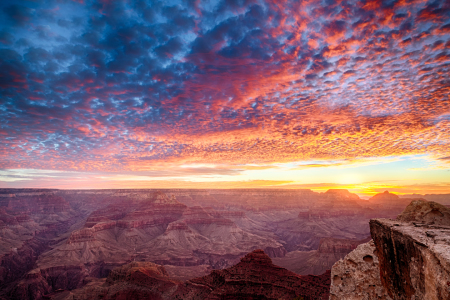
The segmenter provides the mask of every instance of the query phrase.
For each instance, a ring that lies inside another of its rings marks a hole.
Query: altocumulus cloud
[[[213,1],[57,1],[1,2],[0,53],[0,167],[8,169],[103,170],[144,170],[154,163],[269,163],[316,159],[357,159],[362,157],[428,153],[448,158],[450,146],[450,121],[442,116],[449,111],[450,5],[448,1],[257,1],[248,0]]]

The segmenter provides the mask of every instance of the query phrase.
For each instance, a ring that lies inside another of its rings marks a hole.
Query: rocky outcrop
[[[381,277],[382,283],[392,298],[397,300],[416,299],[445,300],[450,299],[450,226],[449,209],[437,203],[420,200],[414,200],[396,220],[380,219],[371,220],[370,224],[372,236],[379,256]]]
[[[427,225],[441,225],[450,226],[450,208],[435,202],[429,202],[422,200],[413,200],[406,208],[401,215],[397,216],[397,220],[407,222],[418,222],[423,223]]]
[[[351,300],[369,299],[386,300],[393,300],[387,293],[386,289],[382,286],[380,276],[379,262],[374,243],[372,241],[359,245],[356,249],[334,264],[331,270],[331,275],[330,300],[338,300],[342,299]]]
[[[431,300],[450,300],[450,209],[437,203],[414,199],[396,220],[388,219],[374,219],[370,221],[370,228],[373,242],[361,245],[333,266],[332,270],[331,299],[379,299],[412,300],[424,299]]]
[[[93,241],[95,240],[93,232],[93,230],[89,228],[85,228],[72,232],[68,240],[67,239],[67,244],[80,243],[80,242]]]

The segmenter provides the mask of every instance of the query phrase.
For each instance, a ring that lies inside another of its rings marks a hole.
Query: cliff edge
[[[349,293],[365,295],[365,299],[373,299],[416,300],[420,299],[435,300],[450,300],[450,209],[437,203],[420,200],[413,200],[395,220],[389,219],[371,219],[370,224],[371,234],[373,241],[360,246],[334,265],[331,272],[331,280],[330,299],[354,299],[349,297]]]

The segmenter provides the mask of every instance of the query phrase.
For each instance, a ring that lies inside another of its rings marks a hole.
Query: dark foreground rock
[[[301,276],[273,264],[270,258],[261,250],[256,250],[244,256],[237,265],[223,270],[214,270],[209,275],[189,280],[183,283],[171,279],[164,268],[159,265],[147,262],[134,262],[113,270],[106,279],[94,279],[83,288],[71,291],[62,291],[44,297],[56,300],[81,299],[204,299],[302,299],[306,300],[321,299],[328,299],[329,294],[330,276],[329,271],[319,276]]]
[[[286,269],[274,265],[269,257],[261,250],[256,250],[244,256],[237,265],[223,270],[214,270],[210,275],[190,280],[186,282],[184,286],[190,291],[194,290],[196,295],[181,293],[176,295],[181,299],[294,299],[298,297],[303,297],[303,299],[328,299],[329,292],[330,276],[329,271],[319,276],[310,275],[306,276],[300,276]]]

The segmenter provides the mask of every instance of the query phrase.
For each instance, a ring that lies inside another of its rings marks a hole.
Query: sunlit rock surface
[[[373,242],[361,245],[333,266],[331,275],[332,279],[330,294],[330,299],[384,299],[407,300],[413,299],[446,300],[450,299],[450,209],[438,203],[421,200],[413,200],[407,207],[396,219],[374,219],[370,221],[371,234]]]
[[[379,255],[381,279],[383,285],[393,299],[415,299],[446,300],[450,298],[450,209],[434,202],[428,202],[420,200],[414,200],[396,220],[377,219],[370,222],[372,236]]]
[[[378,258],[373,240],[360,245],[354,250],[333,265],[331,272],[330,300],[339,300],[344,299],[351,300],[370,299],[391,300],[386,290],[381,283]]]

